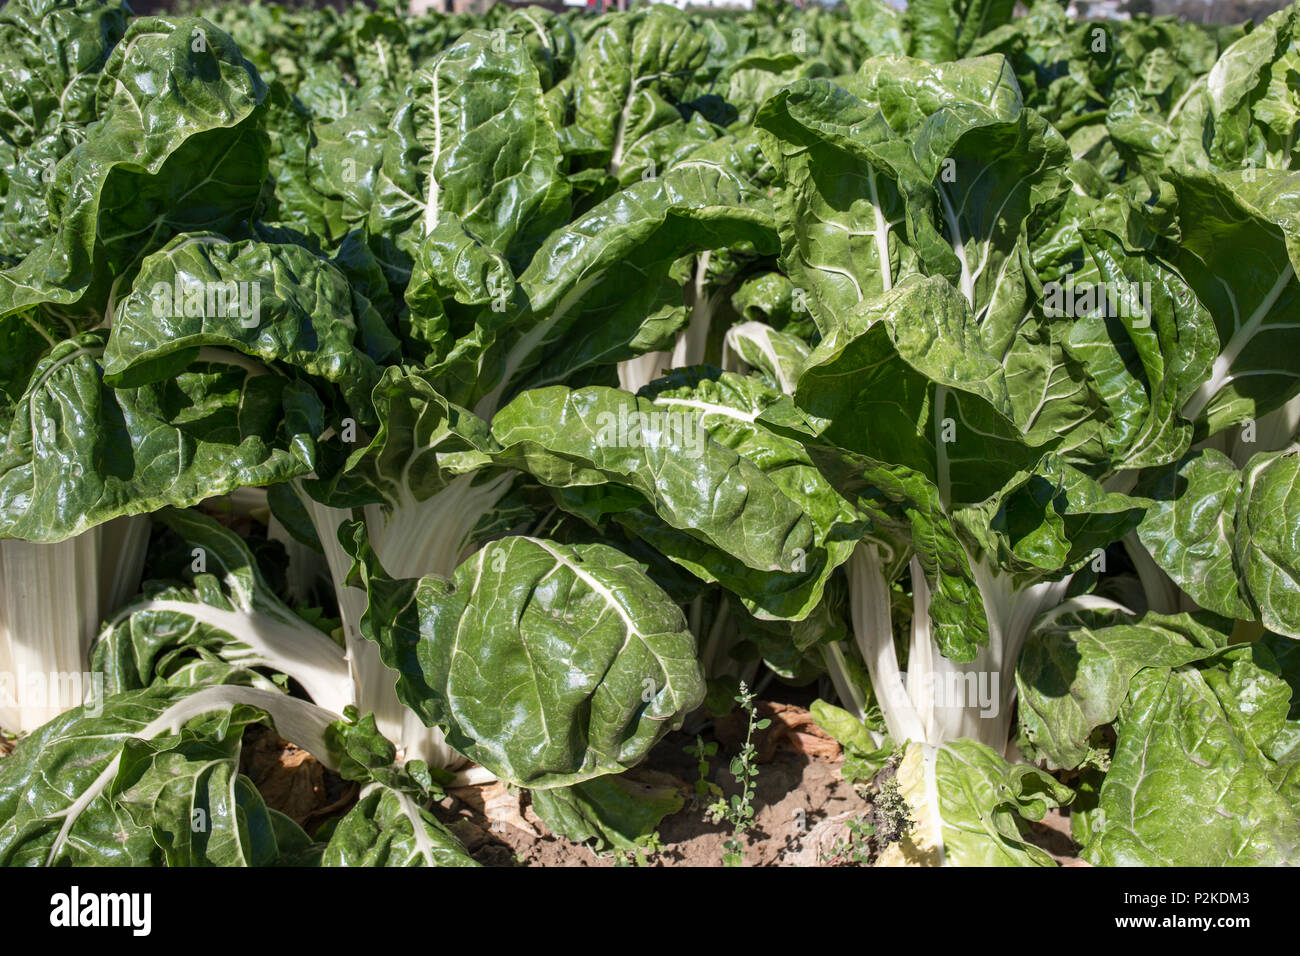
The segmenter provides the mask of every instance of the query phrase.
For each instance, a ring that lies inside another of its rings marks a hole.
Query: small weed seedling
[[[710,771],[710,758],[716,755],[719,745],[715,742],[705,743],[701,735],[697,735],[695,744],[683,748],[685,753],[695,758],[697,762],[698,779],[694,783],[696,806],[701,802],[710,797],[718,798],[723,794],[720,787],[709,779]]]
[[[664,848],[658,833],[653,833],[644,839],[643,843],[635,848],[615,851],[615,867],[645,867],[649,865],[652,857]]]
[[[744,845],[741,838],[752,825],[754,814],[753,800],[757,775],[756,750],[752,741],[754,731],[765,729],[770,723],[769,719],[757,719],[754,704],[755,698],[743,681],[740,686],[740,692],[735,699],[748,716],[748,724],[745,742],[739,755],[731,761],[730,770],[733,777],[741,786],[741,792],[731,796],[730,801],[719,798],[710,806],[709,814],[714,823],[725,819],[731,823],[733,829],[732,834],[724,844],[725,850],[723,860],[725,866],[732,867],[742,866]]]
[[[875,827],[864,815],[848,820],[845,825],[848,832],[847,840],[842,837],[837,839],[828,851],[820,851],[821,862],[825,865],[834,867],[853,866],[870,866],[872,852],[870,842],[875,833]]]

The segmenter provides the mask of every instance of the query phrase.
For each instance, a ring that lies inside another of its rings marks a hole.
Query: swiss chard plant
[[[865,783],[887,766],[890,826],[873,833],[879,864],[1053,865],[1031,825],[1063,807],[1085,860],[1101,865],[1283,864],[1300,855],[1300,318],[1298,6],[1246,28],[1210,29],[1165,18],[1074,22],[1057,3],[918,1],[901,13],[879,0],[808,10],[763,3],[752,13],[700,19],[663,5],[596,17],[499,6],[482,15],[409,15],[395,5],[292,11],[259,3],[215,6],[184,17],[137,17],[119,0],[8,0],[0,14],[0,730],[23,735],[0,765],[0,863],[42,865],[474,865],[432,806],[445,787],[498,780],[520,791],[555,832],[626,854],[648,846],[681,797],[632,785],[625,775],[674,729],[692,733],[770,680],[818,689],[813,715],[845,748],[844,774]],[[270,805],[240,768],[245,729],[269,725],[360,791],[347,813],[310,832]],[[748,746],[738,835],[754,814]]]

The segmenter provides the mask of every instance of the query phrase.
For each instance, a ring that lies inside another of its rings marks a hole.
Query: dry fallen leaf
[[[332,794],[326,780],[324,767],[308,752],[260,727],[251,727],[245,734],[240,764],[240,771],[248,776],[260,793],[268,806],[285,814],[309,831],[325,818],[347,807],[355,798],[358,789],[355,783],[347,783]]]
[[[488,784],[449,789],[449,793],[467,806],[487,819],[492,830],[499,832],[501,827],[510,826],[532,837],[542,836],[533,824],[540,822],[529,806],[526,810],[522,805],[522,793],[512,792],[501,780]]]
[[[647,794],[667,790],[676,791],[686,795],[694,792],[693,784],[689,783],[672,773],[647,767],[643,765],[632,768],[622,775],[623,781]]]
[[[251,779],[268,805],[284,813],[302,825],[317,809],[324,794],[324,773],[322,765],[307,752],[278,738],[274,733],[264,733],[246,739],[241,761],[241,770]]]
[[[797,705],[760,701],[756,703],[756,717],[770,719],[771,723],[767,730],[756,732],[755,741],[758,762],[767,762],[779,750],[827,760],[839,759],[843,750],[839,743],[816,724],[808,710]],[[737,710],[715,722],[715,734],[721,742],[734,747],[743,742],[748,717],[743,711]]]

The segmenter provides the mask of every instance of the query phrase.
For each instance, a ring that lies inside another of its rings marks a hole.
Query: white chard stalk
[[[704,363],[716,302],[707,292],[707,275],[710,259],[710,252],[701,253],[696,263],[693,281],[686,289],[685,296],[689,314],[687,326],[677,333],[675,344],[671,351],[664,350],[647,353],[618,363],[619,388],[634,393],[672,369],[689,367]]]
[[[416,713],[399,701],[396,691],[397,673],[383,663],[378,645],[364,637],[359,626],[367,605],[365,592],[345,583],[352,561],[338,541],[338,527],[352,516],[351,512],[322,505],[300,490],[300,496],[311,517],[323,548],[343,623],[347,661],[352,677],[355,705],[362,714],[373,713],[379,731],[397,744],[399,760],[421,759],[432,766],[458,772],[457,785],[485,782],[495,778],[450,747],[441,729],[426,727]],[[509,489],[515,473],[506,471],[476,485],[474,473],[457,476],[443,489],[426,501],[417,501],[407,493],[395,507],[368,506],[364,509],[367,531],[381,566],[396,578],[413,578],[431,574],[449,578],[471,549],[470,536],[481,518],[490,512]]]
[[[890,592],[877,544],[862,541],[846,566],[850,585],[850,602],[855,640],[870,673],[871,681],[890,735],[897,744],[909,741],[935,747],[960,739],[975,739],[1002,755],[1008,754],[1011,713],[1015,698],[1015,664],[1034,624],[1043,612],[1061,603],[1072,576],[1055,581],[1016,586],[1009,575],[1001,574],[979,561],[972,562],[987,614],[989,641],[970,662],[958,662],[945,657],[934,639],[930,621],[930,587],[918,558],[911,558],[913,612],[906,671],[901,670],[895,648],[890,608]]]
[[[13,540],[0,540],[0,727],[13,732],[28,733],[70,709],[94,701],[102,686],[89,671],[89,650],[101,622],[138,588],[151,524],[146,517],[124,517],[100,525],[69,539],[51,544]]]

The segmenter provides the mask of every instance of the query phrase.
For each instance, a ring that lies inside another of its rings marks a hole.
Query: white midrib
[[[638,89],[642,84],[674,75],[670,72],[660,72],[635,78],[630,84],[620,116],[612,148],[610,165],[608,169],[611,176],[617,177],[621,170],[626,138],[626,132],[633,104],[638,93]]]
[[[938,190],[944,213],[945,220],[949,228],[951,240],[960,265],[960,291],[974,310],[974,280],[971,272],[963,236],[953,207],[945,189],[941,185]]]
[[[484,396],[475,406],[474,413],[488,422],[495,415],[504,392],[522,363],[545,339],[552,329],[600,278],[600,273],[595,273],[578,283],[556,307],[549,317],[533,326],[509,351],[499,382],[488,395]]]
[[[424,231],[426,236],[430,235],[438,223],[439,214],[440,188],[437,179],[437,165],[441,154],[442,128],[439,79],[439,72],[444,61],[440,60],[434,68],[432,76],[433,120],[434,143],[430,163],[424,215]]]
[[[863,542],[857,546],[846,567],[850,582],[850,607],[855,639],[867,665],[872,685],[880,702],[890,736],[899,744],[909,740],[920,743],[924,741],[924,728],[904,685],[894,649],[888,589],[876,544]]]
[[[1205,85],[1205,78],[1200,78],[1196,82],[1192,83],[1170,110],[1166,124],[1161,124],[1171,127],[1174,120],[1194,93]]]
[[[723,646],[723,641],[727,631],[727,624],[729,617],[729,605],[724,602],[719,604],[714,620],[704,643],[704,650],[701,656],[701,663],[706,674],[715,673],[716,658]],[[698,635],[700,628],[698,619],[693,622],[692,633]],[[693,602],[692,609],[693,613],[702,607]]]
[[[141,122],[141,128],[146,127],[143,112],[132,94],[132,90],[122,82],[120,75],[126,72],[126,66],[135,50],[135,46],[142,41],[169,37],[169,33],[158,31],[138,33],[121,46],[113,51],[115,57],[121,51],[120,60],[122,67],[118,75],[114,77],[114,96],[120,93],[130,102]]]
[[[526,538],[552,556],[559,566],[565,567],[613,609],[623,622],[625,635],[620,654],[633,640],[637,640],[658,663],[664,675],[670,673],[669,668],[643,632],[639,629],[615,594],[577,564],[558,553],[545,540],[534,538]]]
[[[772,342],[769,326],[757,321],[751,321],[729,328],[724,337],[724,370],[738,371],[744,361],[735,343],[741,339],[753,343],[771,364],[774,376],[781,390],[787,394],[793,394],[796,382],[790,378],[787,370]],[[737,368],[728,369],[730,355],[734,355],[737,362]]]
[[[887,292],[892,289],[892,271],[888,247],[888,239],[889,225],[885,219],[880,204],[877,186],[877,175],[873,166],[868,165],[868,181],[872,206],[875,218],[875,228],[874,233],[882,279],[883,291]]]
[[[330,755],[325,735],[330,724],[342,719],[338,714],[276,692],[231,685],[205,688],[174,704],[136,733],[125,735],[135,739],[150,740],[164,733],[176,732],[189,721],[205,713],[230,710],[236,704],[247,704],[266,711],[271,717],[278,733],[306,750],[332,771],[338,769]],[[70,831],[86,808],[105,791],[117,774],[121,758],[120,749],[100,774],[69,806],[50,817],[63,820],[46,859],[46,866],[52,865],[67,841]]]
[[[259,611],[228,611],[208,604],[171,600],[152,600],[139,604],[130,605],[106,624],[104,631],[110,630],[127,617],[142,612],[175,613],[228,634],[249,647],[261,662],[297,680],[317,704],[338,713],[355,702],[351,677],[345,653],[325,635],[304,622],[301,626],[280,620]]]
[[[476,471],[456,476],[441,489],[422,502],[414,499],[405,483],[399,485],[400,499],[387,515],[379,505],[365,505],[368,531],[380,564],[396,577],[420,577],[431,574],[450,579],[459,564],[475,527],[508,490],[517,473],[512,470],[506,470],[479,484],[475,484]]]
[[[938,190],[953,245],[960,264],[960,288],[963,296],[973,310],[975,306],[974,281],[970,268],[964,240],[956,214],[945,189],[941,185]],[[950,502],[950,466],[945,442],[941,440],[947,391],[944,386],[937,385],[935,389],[934,408],[934,421],[936,456],[936,476],[941,503],[946,510]]]
[[[703,362],[712,319],[713,304],[706,290],[707,272],[711,256],[711,251],[704,251],[698,258],[690,291],[690,315],[687,328],[678,334],[672,356],[672,368],[689,367]]]
[[[621,603],[609,589],[578,565],[553,549],[545,540],[534,538],[526,538],[546,552],[560,565],[566,568],[610,606],[620,618],[629,637],[634,636],[644,641],[644,636]]]
[[[630,117],[630,113],[641,78],[635,78],[630,84],[620,116],[612,148],[609,172],[611,176],[617,177],[621,170],[627,125]]]
[[[1292,451],[1297,445],[1292,436],[1300,436],[1300,394],[1286,404],[1257,419],[1257,432],[1254,443],[1245,441],[1243,435],[1237,433],[1224,449],[1238,469],[1243,468],[1249,459],[1260,451]]]
[[[1268,293],[1245,322],[1236,329],[1222,351],[1213,364],[1210,377],[1196,391],[1183,408],[1183,416],[1194,422],[1214,397],[1227,383],[1233,366],[1241,353],[1252,340],[1270,311],[1294,275],[1293,266],[1288,262]]]
[[[389,792],[394,795],[404,816],[409,820],[413,833],[413,841],[416,852],[431,867],[436,865],[436,848],[428,836],[422,816],[420,807],[407,793],[392,788]],[[372,784],[366,788],[368,791],[379,788],[380,784]]]
[[[701,401],[666,397],[658,397],[653,400],[655,405],[672,405],[693,408],[705,413],[751,423],[755,421],[758,413],[747,413],[735,408]]]
[[[399,701],[395,688],[397,676],[383,661],[379,645],[365,638],[360,629],[360,623],[366,609],[366,593],[346,583],[351,561],[338,541],[337,531],[342,521],[350,518],[351,512],[319,504],[295,481],[295,491],[309,512],[323,547],[344,625],[346,656],[359,708],[364,712],[373,712],[381,730],[398,745],[399,759],[408,759],[425,747],[419,758],[455,771],[466,759],[447,744],[440,728],[423,728],[412,711]],[[476,779],[465,782],[483,782]]]
[[[232,350],[209,346],[201,346],[195,361],[213,364],[224,364],[241,369],[250,377],[274,374],[273,369],[264,363],[242,353]]]
[[[636,357],[618,362],[619,388],[634,394],[647,384],[660,376],[660,370],[671,361],[671,353],[664,351],[656,351],[642,354]]]
[[[921,720],[926,742],[936,741],[938,730],[934,694],[926,694],[924,677],[935,672],[934,658],[936,647],[933,638],[929,613],[931,598],[929,583],[918,555],[913,554],[909,562],[913,594],[913,611],[906,674],[904,686]]]
[[[542,46],[550,52],[554,53],[554,44],[549,35],[527,10],[519,15],[531,25]]]

